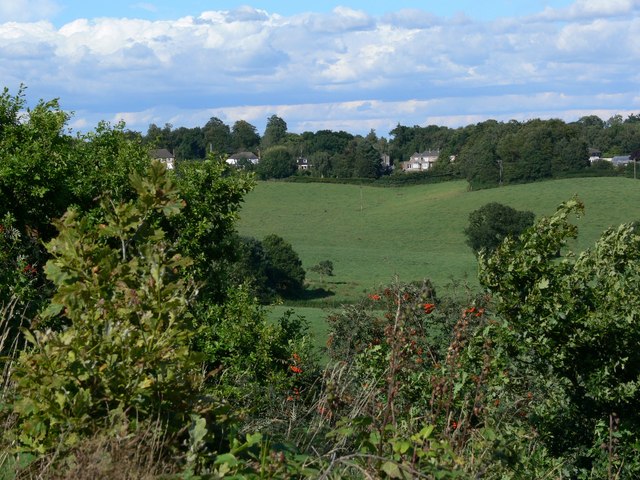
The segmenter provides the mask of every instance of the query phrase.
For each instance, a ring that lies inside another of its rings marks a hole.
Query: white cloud
[[[328,14],[302,14],[285,17],[249,7],[226,11],[211,11],[170,21],[107,18],[79,19],[58,28],[46,21],[0,23],[0,76],[10,87],[25,83],[37,98],[58,97],[79,114],[77,125],[86,125],[91,118],[117,119],[121,116],[136,129],[145,130],[148,124],[201,125],[214,115],[231,122],[243,118],[261,126],[269,115],[279,113],[293,131],[318,128],[341,128],[365,134],[372,127],[384,135],[399,122],[411,125],[437,121],[452,124],[470,119],[548,116],[564,118],[565,112],[639,110],[637,65],[640,60],[640,19],[627,13],[637,10],[640,0],[578,0],[567,9],[548,10],[535,17],[479,22],[463,18],[445,19],[425,12],[404,10],[376,18],[364,12],[341,7]]]
[[[143,10],[149,12],[157,12],[158,10],[157,6],[151,3],[141,2],[140,3],[136,3],[130,6],[133,7],[131,8]]]
[[[13,22],[20,22],[40,20],[49,18],[60,10],[59,4],[52,0],[0,0],[0,23]]]
[[[534,18],[550,20],[565,20],[563,21],[586,19],[594,19],[606,17],[623,16],[630,16],[640,8],[640,0],[576,0],[573,4],[568,7],[559,9],[548,7],[540,14],[534,16]]]

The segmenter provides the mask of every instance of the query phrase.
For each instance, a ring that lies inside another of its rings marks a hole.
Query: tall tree
[[[257,132],[256,127],[244,120],[240,120],[235,122],[232,128],[231,137],[232,147],[237,151],[247,150],[252,151],[256,150],[260,144],[260,137]]]
[[[287,135],[287,125],[284,120],[276,115],[272,115],[268,120],[263,137],[262,136],[261,147],[264,149],[274,146],[283,144]]]
[[[382,172],[381,155],[375,148],[370,136],[366,136],[368,137],[359,141],[355,150],[355,156],[353,166],[353,174],[355,177],[366,178],[378,178]]]
[[[222,154],[231,153],[231,143],[232,145],[231,129],[220,119],[216,117],[212,117],[205,125],[203,128],[203,139],[207,152],[213,152],[217,154]]]
[[[257,167],[257,172],[262,179],[273,178],[285,178],[294,174],[297,169],[297,164],[295,158],[287,148],[283,146],[274,146],[265,151]]]

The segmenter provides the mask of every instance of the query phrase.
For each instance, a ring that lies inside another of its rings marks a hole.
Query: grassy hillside
[[[640,183],[626,178],[585,178],[559,180],[470,192],[464,181],[399,188],[383,188],[342,185],[262,182],[247,196],[238,227],[241,234],[261,238],[270,233],[275,233],[287,239],[299,253],[306,269],[324,259],[333,261],[335,276],[326,279],[325,287],[336,292],[331,300],[346,301],[360,297],[365,292],[398,276],[403,281],[430,278],[440,289],[452,280],[466,280],[471,285],[477,285],[475,258],[466,244],[463,232],[470,212],[493,200],[518,209],[532,210],[537,216],[551,214],[558,204],[576,194],[586,203],[586,216],[577,221],[581,234],[574,249],[583,249],[591,245],[607,226],[640,219],[636,205],[640,205]],[[309,272],[307,277],[312,287],[320,287],[320,277]]]

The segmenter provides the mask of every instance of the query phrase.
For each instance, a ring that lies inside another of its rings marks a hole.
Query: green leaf
[[[391,478],[402,478],[403,476],[399,467],[396,463],[390,461],[386,461],[382,466],[381,469]]]
[[[217,456],[215,462],[213,462],[217,465],[220,465],[225,464],[232,467],[237,466],[239,462],[238,461],[236,457],[231,453],[226,453]]]

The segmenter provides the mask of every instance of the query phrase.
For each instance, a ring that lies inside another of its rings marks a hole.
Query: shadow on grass
[[[308,288],[303,291],[295,300],[306,301],[322,299],[326,299],[334,296],[336,294],[332,290],[328,290],[323,288]]]

